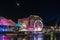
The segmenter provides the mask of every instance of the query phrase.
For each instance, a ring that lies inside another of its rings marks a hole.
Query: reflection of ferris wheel
[[[35,28],[39,27],[41,32],[42,29],[43,27],[43,24],[41,20],[36,20],[34,24],[34,28]]]

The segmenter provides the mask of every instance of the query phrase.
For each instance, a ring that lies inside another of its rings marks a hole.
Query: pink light
[[[0,25],[2,25],[2,22],[0,20]]]
[[[28,26],[27,28],[30,30],[34,30],[34,26]]]
[[[10,38],[9,37],[2,34],[0,36],[0,40],[10,40]]]
[[[17,24],[15,22],[10,19],[9,18],[8,22],[10,26],[15,26]]]
[[[2,19],[1,22],[2,25],[4,25],[8,26],[9,24],[7,19]]]
[[[3,40],[9,40],[9,37],[4,35],[3,36]]]

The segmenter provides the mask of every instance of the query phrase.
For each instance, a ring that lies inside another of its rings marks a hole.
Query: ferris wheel
[[[35,32],[36,31],[42,31],[43,25],[43,24],[41,20],[36,20],[34,23]]]

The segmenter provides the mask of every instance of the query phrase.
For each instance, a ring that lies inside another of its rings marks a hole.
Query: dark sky
[[[42,17],[43,19],[44,24],[47,25],[55,25],[57,22],[58,17],[59,19],[60,13],[59,15],[60,11],[60,4],[59,6],[60,3],[55,0],[54,1],[50,0],[51,1],[45,0],[40,0],[42,1],[38,0],[0,0],[0,16],[3,16],[7,18],[11,18],[12,20],[17,21],[18,18],[22,18],[27,17],[30,15],[38,15]],[[17,5],[18,2],[19,5]]]

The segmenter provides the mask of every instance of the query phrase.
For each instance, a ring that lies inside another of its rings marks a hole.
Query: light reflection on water
[[[9,37],[2,34],[0,36],[0,40],[10,40],[10,38]]]
[[[22,37],[11,38],[2,34],[1,36],[0,34],[0,40],[28,40],[28,38],[22,36]],[[37,40],[33,38],[36,38],[36,36],[33,36],[33,35],[29,37],[29,40]]]
[[[2,34],[0,34],[0,40],[37,40],[36,37],[37,36],[31,35],[26,36],[28,37],[23,36],[17,37],[13,38],[15,37],[11,38],[7,36]],[[38,40],[52,40],[48,37],[51,37],[48,35],[44,35],[44,39],[41,38],[41,36],[39,36]],[[60,39],[60,35],[59,34],[55,34],[56,36],[56,40],[60,40],[59,37]]]

